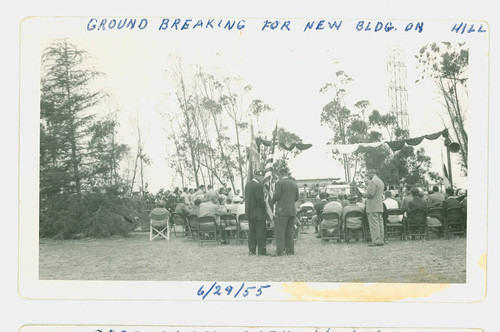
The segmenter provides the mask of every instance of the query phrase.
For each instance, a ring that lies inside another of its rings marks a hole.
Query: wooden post
[[[448,179],[450,183],[450,187],[453,188],[452,172],[451,163],[451,159],[449,146],[447,146],[447,155],[448,173]]]

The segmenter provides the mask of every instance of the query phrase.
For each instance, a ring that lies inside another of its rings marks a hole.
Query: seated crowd
[[[315,227],[315,233],[319,232],[320,225],[322,221],[321,216],[327,213],[337,213],[342,223],[359,223],[359,220],[346,220],[347,213],[354,211],[364,212],[364,203],[362,198],[357,196],[339,196],[335,195],[331,196],[324,192],[319,193],[320,202],[315,205],[316,214],[313,218],[313,222]],[[318,234],[318,238],[322,236]]]
[[[386,190],[384,193],[383,205],[384,209],[384,218],[389,222],[401,222],[404,215],[387,215],[387,210],[400,209],[405,213],[413,209],[422,209],[426,211],[431,208],[441,208],[445,211],[449,208],[457,207],[466,210],[467,206],[467,191],[462,189],[456,191],[451,188],[446,188],[444,194],[440,192],[438,186],[433,186],[432,190],[426,193],[422,191],[418,188],[409,186],[406,190],[404,197],[400,200],[396,190]],[[321,216],[325,213],[336,212],[341,218],[342,223],[346,223],[345,217],[348,212],[353,211],[365,212],[365,199],[361,196],[345,196],[329,195],[325,192],[320,192],[319,197],[320,201],[314,205],[316,214],[313,218],[313,222],[315,227],[315,233],[319,233],[320,226],[322,222]],[[428,218],[429,226],[440,226],[439,221],[434,218]]]
[[[194,215],[199,218],[204,217],[214,217],[217,226],[220,231],[221,223],[220,215],[231,214],[236,215],[244,213],[243,197],[240,196],[240,192],[238,189],[234,195],[231,188],[227,188],[221,187],[217,192],[210,184],[206,188],[203,184],[197,190],[185,188],[182,191],[177,188],[172,192],[161,189],[154,199],[155,202],[158,207],[151,212],[150,219],[159,208],[168,212],[170,218],[172,213],[180,214],[187,219],[190,215]]]
[[[417,208],[421,208],[425,210],[435,207],[440,207],[444,210],[454,207],[467,208],[467,191],[462,189],[456,191],[449,187],[445,189],[445,193],[444,194],[440,192],[438,186],[433,186],[432,191],[428,192],[424,192],[414,187],[406,187],[406,194],[402,201],[398,201],[399,206],[402,210],[406,211]]]
[[[168,214],[177,213],[182,215],[187,219],[191,214],[199,217],[214,217],[217,226],[220,231],[221,223],[220,216],[228,214],[236,216],[244,214],[244,200],[238,189],[233,195],[232,189],[223,186],[216,191],[210,184],[206,188],[202,184],[197,190],[185,188],[181,190],[177,188],[171,192],[160,190],[156,195],[149,198],[150,203],[152,199],[159,208],[152,210],[150,217],[154,214],[164,214],[166,210]],[[400,198],[397,190],[390,188],[384,192],[383,197],[384,220],[390,223],[400,223],[404,215],[388,215],[387,210],[399,209],[405,213],[416,208],[426,210],[436,207],[441,207],[445,212],[448,208],[457,207],[467,210],[467,193],[464,189],[456,191],[447,187],[444,194],[440,192],[438,186],[434,186],[431,191],[425,192],[416,187],[406,187],[404,195]],[[347,213],[354,211],[365,212],[366,199],[360,195],[339,195],[330,195],[324,191],[319,193],[319,200],[314,206],[315,215],[311,218],[318,238],[322,236],[319,233],[321,224],[331,222],[327,220],[323,221],[321,217],[324,213],[336,213],[340,218],[341,223],[350,227],[358,227],[361,221],[356,219],[346,220]],[[428,226],[440,226],[439,221],[434,218],[428,218]],[[297,208],[298,214],[302,212]]]

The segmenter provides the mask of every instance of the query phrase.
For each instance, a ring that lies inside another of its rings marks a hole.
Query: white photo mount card
[[[30,17],[21,23],[19,264],[19,293],[27,299],[145,299],[207,301],[278,301],[477,302],[486,295],[487,179],[488,156],[489,28],[485,21],[314,18],[118,17]],[[371,168],[380,179],[385,200],[392,199],[406,216],[392,223],[382,211],[373,211]],[[266,217],[245,218],[245,206],[252,203],[246,182],[251,182],[252,173],[263,188],[259,200]],[[318,208],[325,199],[341,207],[331,228],[327,217],[322,220]],[[282,214],[281,189],[295,195],[293,214]],[[419,201],[426,205],[423,223],[418,223],[407,210]],[[361,208],[361,219],[342,219],[348,206]],[[275,183],[283,174],[293,179],[290,188]],[[168,222],[154,219],[155,212],[167,208]],[[452,210],[431,211],[434,198]],[[203,226],[200,218],[208,216],[210,224]]]

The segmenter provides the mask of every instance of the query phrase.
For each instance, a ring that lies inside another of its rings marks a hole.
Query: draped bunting
[[[426,135],[424,135],[425,138],[429,140],[434,140],[438,138],[442,135],[444,137],[446,136],[442,133],[444,132],[437,132],[437,133]]]
[[[385,143],[391,148],[391,150],[395,151],[399,151],[400,150],[404,147],[405,143],[404,141],[389,141]]]
[[[296,142],[295,147],[298,149],[302,151],[310,148],[311,146],[312,148],[312,144],[307,144],[297,143]]]
[[[346,144],[333,145],[332,148],[344,154],[349,154],[354,152],[360,147],[377,147],[385,143],[394,151],[398,151],[402,149],[406,144],[412,146],[418,145],[422,142],[424,138],[430,140],[435,140],[442,136],[447,140],[449,140],[449,136],[448,129],[443,130],[435,133],[424,135],[423,136],[396,141],[390,141],[370,143],[366,143]]]
[[[289,146],[288,146],[283,143],[279,143],[279,146],[283,149],[289,151],[294,150],[292,149],[296,148],[302,151],[310,148],[311,146],[312,148],[312,144],[294,143],[293,143]]]
[[[296,142],[295,147],[301,151],[303,151],[308,149],[313,145],[308,143],[308,144],[297,143]]]
[[[407,139],[405,140],[406,144],[411,145],[409,146],[414,146],[418,145],[423,141],[424,137],[422,136],[423,137],[413,138]]]
[[[260,146],[263,145],[267,147],[270,147],[272,145],[272,141],[268,141],[263,139],[259,137],[258,136],[255,140],[258,148],[260,151]]]
[[[404,140],[387,142],[386,143],[393,151],[397,151],[401,150],[404,146],[406,144],[411,146],[415,146],[421,143],[423,140],[425,138],[429,140],[435,140],[442,136],[446,139],[449,135],[448,130],[447,128],[443,130],[435,133],[434,133],[414,138],[409,138]]]
[[[283,143],[279,143],[279,146],[283,149],[289,151],[290,151],[296,146],[293,144],[289,147],[287,146]]]
[[[333,145],[332,148],[344,154],[349,154],[355,152],[360,147],[377,147],[386,144],[394,151],[399,151],[406,145],[415,146],[420,144],[424,138],[428,140],[435,140],[442,136],[449,142],[449,133],[447,128],[444,130],[434,133],[412,138],[396,141],[389,141],[369,143],[343,144]],[[297,143],[292,143],[289,147],[283,143],[279,143],[279,145],[283,150],[291,151],[295,148],[302,151],[310,148],[313,144]],[[272,146],[273,142],[262,139],[258,137],[255,141],[259,150],[261,145],[268,147]]]
[[[311,145],[313,144],[299,143],[293,143],[289,146],[288,146],[283,143],[279,143],[279,146],[283,149],[289,151],[294,150],[292,149],[296,148],[301,151],[308,149],[313,146]],[[263,145],[267,147],[273,146],[273,142],[258,137],[257,139],[256,137],[256,143],[259,150],[260,150],[260,146]]]

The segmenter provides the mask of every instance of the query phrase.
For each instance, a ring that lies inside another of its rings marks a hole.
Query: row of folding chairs
[[[366,229],[364,220],[365,218],[364,213],[360,211],[351,211],[346,214],[345,223],[341,219],[341,214],[334,212],[329,212],[321,214],[320,228],[319,233],[322,244],[328,241],[332,241],[341,242],[343,239],[346,243],[353,239],[360,240],[366,240]]]
[[[248,222],[246,217],[243,213],[237,217],[233,214],[220,215],[220,219],[222,227],[217,225],[215,217],[210,216],[198,217],[195,215],[190,215],[187,217],[178,213],[173,213],[171,220],[171,228],[172,232],[175,237],[181,237],[183,236],[196,241],[201,244],[208,242],[213,242],[217,244],[221,243],[224,238],[227,242],[232,239],[239,241],[248,238]]]
[[[300,223],[300,227],[303,229],[305,228],[309,228],[310,225],[312,225],[313,216],[317,215],[316,214],[316,210],[315,212],[314,208],[308,208],[310,207],[303,209],[298,212],[297,215],[298,218]]]
[[[233,214],[229,214],[221,215],[220,218],[222,227],[217,225],[215,217],[198,217],[195,215],[186,216],[178,213],[173,213],[167,227],[167,220],[161,225],[156,225],[162,227],[153,227],[153,220],[151,225],[150,240],[160,236],[167,238],[166,234],[167,228],[174,237],[184,237],[196,241],[200,244],[208,242],[212,242],[216,244],[220,244],[224,240],[228,242],[234,241],[237,243],[245,243],[248,239],[249,225],[245,214],[241,214],[237,216]],[[269,242],[274,239],[274,228],[267,227],[266,240]]]
[[[390,222],[388,217],[385,222],[386,237],[396,236],[402,239],[409,239],[422,238],[429,239],[429,234],[432,229],[448,240],[452,235],[465,236],[467,229],[467,219],[466,210],[459,207],[445,209],[438,207],[426,209],[415,209],[408,211],[402,219],[402,222]],[[391,209],[386,211],[388,216],[403,216],[404,212],[400,209]],[[428,219],[433,219],[433,222]]]
[[[450,235],[460,235],[465,236],[466,232],[466,211],[460,208],[450,208],[445,211],[441,208],[431,208],[427,210],[421,209],[414,209],[410,211],[404,217],[404,212],[400,209],[391,209],[387,210],[387,214],[384,218],[385,238],[396,236],[402,239],[409,239],[422,238],[429,239],[429,233],[430,229],[435,229],[438,234],[442,234],[446,239],[450,239]],[[360,211],[351,211],[346,214],[345,223],[341,219],[340,214],[333,212],[321,214],[320,233],[321,242],[334,241],[339,242],[343,241],[348,242],[353,239],[367,241],[371,241],[369,227],[366,214]],[[390,216],[401,217],[401,222],[391,222]],[[429,224],[428,217],[434,218],[440,222],[437,224]]]

